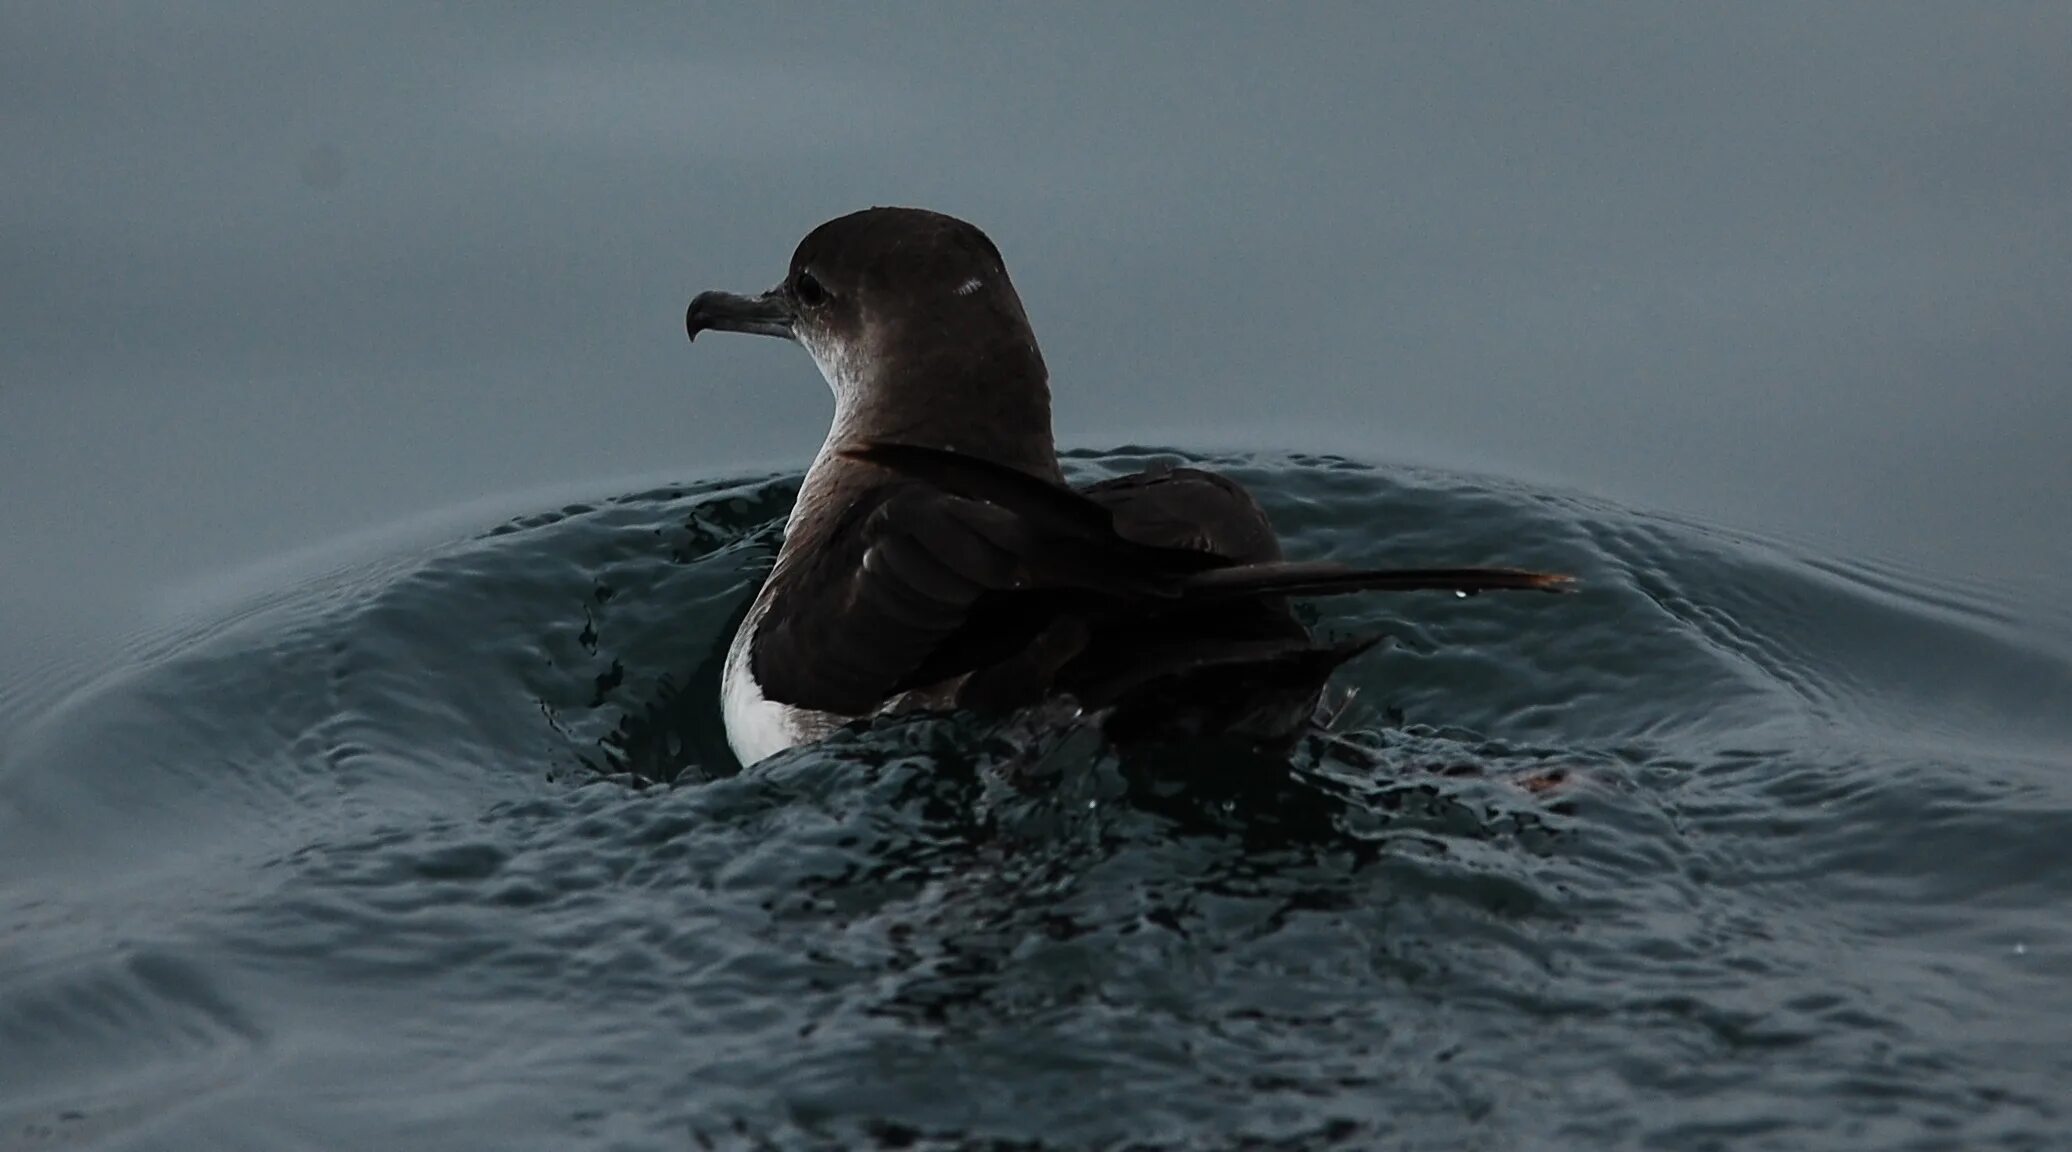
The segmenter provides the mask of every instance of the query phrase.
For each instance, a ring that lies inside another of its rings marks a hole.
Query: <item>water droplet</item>
[[[1089,810],[1097,809],[1098,805],[1098,801],[1093,799],[1089,799],[1086,805]]]
[[[2018,956],[2026,955],[2026,945],[2023,943],[2016,943],[2013,947],[2013,953]]]
[[[1469,594],[1466,590],[1457,589],[1453,591],[1457,599],[1458,598],[1463,599],[1468,598]]]

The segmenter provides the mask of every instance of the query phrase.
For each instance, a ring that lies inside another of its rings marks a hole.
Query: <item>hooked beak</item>
[[[704,292],[695,297],[686,311],[687,336],[694,341],[701,331],[728,331],[793,339],[795,309],[789,296],[780,288],[757,296],[748,296],[716,291]]]

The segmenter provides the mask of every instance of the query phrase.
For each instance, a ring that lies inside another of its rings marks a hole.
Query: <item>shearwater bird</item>
[[[1259,503],[1239,483],[1211,471],[1169,466],[1071,489],[1055,455],[1046,364],[998,249],[977,226],[929,210],[875,207],[820,224],[797,246],[782,284],[757,296],[705,291],[688,305],[686,332],[739,331],[793,340],[808,351],[835,395],[833,423],[800,488],[775,564],[731,641],[723,670],[722,709],[729,744],[744,765],[818,738],[859,717],[906,708],[1008,710],[1068,696],[1120,741],[1203,737],[1285,749],[1311,721],[1330,672],[1379,638],[1319,642],[1289,611],[1287,597],[1378,590],[1561,589],[1567,577],[1500,567],[1368,571],[1287,560]]]

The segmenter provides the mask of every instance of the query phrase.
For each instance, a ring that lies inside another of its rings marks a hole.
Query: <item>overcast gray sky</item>
[[[927,205],[979,222],[1005,251],[1048,352],[1067,439],[1331,449],[1501,471],[1944,572],[2056,589],[2072,562],[2072,4],[1873,3],[941,6],[8,4],[0,30],[0,625],[122,605],[186,580],[425,510],[539,485],[661,470],[693,476],[753,461],[803,462],[823,432],[829,402],[803,354],[765,341],[684,341],[680,313],[696,289],[773,284],[800,234],[824,218],[876,202]]]

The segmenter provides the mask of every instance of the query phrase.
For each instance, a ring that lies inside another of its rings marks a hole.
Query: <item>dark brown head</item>
[[[783,283],[758,297],[706,291],[692,301],[685,319],[692,340],[703,330],[734,331],[791,338],[809,351],[837,398],[832,442],[894,441],[952,448],[1055,477],[1046,370],[1028,321],[997,248],[978,228],[950,216],[914,208],[872,208],[823,223],[798,245]]]

